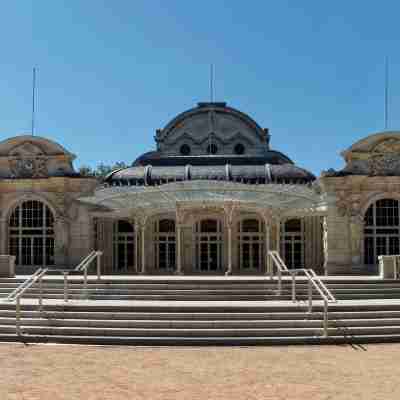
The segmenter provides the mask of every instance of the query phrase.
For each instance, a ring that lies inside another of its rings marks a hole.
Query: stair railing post
[[[16,298],[16,333],[17,335],[21,335],[21,327],[20,323],[21,317],[21,311],[20,298],[18,295]]]
[[[296,302],[296,274],[295,272],[291,272],[292,278],[292,302]]]
[[[39,312],[42,312],[43,308],[43,290],[42,277],[40,277],[39,280]]]
[[[323,325],[324,337],[328,337],[328,303],[326,299],[324,299],[324,306]]]
[[[101,278],[101,260],[102,254],[101,252],[97,252],[97,280],[100,280]]]
[[[278,295],[280,296],[282,292],[282,274],[280,268],[278,268]]]
[[[84,270],[84,293],[85,299],[88,295],[88,291],[87,280],[87,267],[85,267]]]
[[[68,272],[63,272],[64,278],[64,301],[67,302],[68,302]]]
[[[274,267],[273,260],[271,256],[271,254],[268,255],[269,263],[269,269],[270,279],[273,280],[274,272]]]
[[[312,313],[312,284],[311,277],[308,282],[308,312],[311,313]]]

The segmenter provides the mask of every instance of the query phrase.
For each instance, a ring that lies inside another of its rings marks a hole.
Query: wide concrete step
[[[28,326],[22,325],[23,334],[28,335],[33,335],[37,334],[42,335],[101,336],[136,337],[136,336],[157,337],[189,337],[193,336],[198,337],[277,337],[282,336],[286,337],[305,336],[323,336],[323,329],[311,327],[287,328],[243,328],[239,329],[219,328],[154,328],[106,328],[88,327]],[[364,327],[360,326],[344,327],[329,327],[329,335],[335,336],[370,335],[400,335],[400,326],[382,326]],[[0,333],[13,333],[15,327],[11,325],[0,325]]]
[[[150,295],[146,294],[140,295],[122,295],[89,293],[88,295],[79,291],[78,293],[69,293],[68,298],[71,300],[87,299],[94,300],[128,300],[132,301],[136,300],[159,301],[278,301],[276,300],[289,301],[292,299],[291,294],[283,295],[272,294],[274,293],[260,295],[256,294],[236,295],[229,295],[223,294],[219,295],[213,294],[205,294],[201,295],[195,294],[160,294]],[[400,295],[390,293],[388,294],[344,294],[339,296],[335,296],[337,300],[390,299],[400,299]],[[61,291],[59,294],[43,294],[43,299],[56,299],[61,300],[65,297]],[[301,301],[306,301],[308,297],[306,295],[296,294],[296,300]],[[23,297],[27,298],[36,299],[40,297],[39,293],[33,293]],[[315,295],[312,300],[321,300],[320,296]]]
[[[72,319],[24,318],[21,322],[23,326],[62,327],[78,327],[87,328],[91,327],[102,328],[147,328],[151,329],[155,328],[178,329],[241,329],[278,328],[309,328],[313,327],[322,328],[322,320],[238,320],[199,320],[195,319],[175,320],[158,320],[154,319],[146,320],[109,320],[87,319]],[[15,318],[0,318],[0,325],[11,325],[15,326],[16,321]],[[379,321],[384,325],[383,321],[392,321],[394,325],[400,324],[400,320],[397,321],[393,319]]]
[[[52,303],[45,304],[45,312],[105,312],[119,314],[127,312],[156,313],[191,313],[195,314],[202,313],[294,313],[300,312],[305,313],[308,312],[307,303],[277,302],[217,302],[213,301],[209,302],[182,302],[178,301],[164,302],[139,302],[135,303],[127,302],[123,303],[111,301],[105,301],[101,302],[89,300],[77,302],[66,302]],[[373,303],[370,302],[366,303],[331,303],[329,306],[329,313],[340,312],[387,312],[400,311],[400,304],[387,302]],[[15,303],[2,301],[0,304],[0,311],[15,311]],[[26,304],[22,303],[21,310],[32,312],[38,310],[38,303],[34,303]],[[323,306],[319,303],[314,303],[313,308],[313,313],[323,312]]]
[[[77,311],[48,311],[46,306],[46,310],[42,312],[35,310],[21,312],[21,318],[28,318],[37,319],[41,318],[62,320],[63,319],[126,320],[207,320],[205,321],[213,320],[220,321],[245,320],[249,321],[256,320],[320,320],[324,317],[322,312],[315,312],[309,313],[300,309],[296,312],[226,312],[222,313],[216,312],[203,312],[191,313],[183,311],[179,312],[106,312],[94,311],[88,312],[76,310]],[[329,312],[329,319],[334,320],[361,319],[393,319],[400,318],[400,311],[351,311]],[[16,314],[15,309],[11,310],[0,310],[0,318],[15,319]]]
[[[127,285],[104,285],[100,286],[94,285],[88,285],[87,290],[91,292],[124,294],[135,293],[141,294],[146,293],[228,293],[240,293],[264,293],[270,291],[274,291],[278,290],[278,285],[268,285],[248,287],[236,286],[223,286],[217,287],[213,286],[194,288],[187,288],[183,286],[173,287],[159,287],[161,288],[139,286],[135,287],[131,287]],[[335,288],[327,287],[334,293],[400,293],[400,287],[374,285],[367,287],[348,287],[344,286],[339,288]],[[33,293],[41,291],[47,293],[56,293],[64,290],[64,285],[43,285],[41,290],[37,285],[28,289],[27,293]],[[82,291],[85,289],[83,285],[78,285],[72,284],[68,286],[68,290],[72,292],[77,291]],[[307,293],[308,289],[307,285],[300,285],[296,284],[296,291],[300,293]],[[8,288],[0,286],[0,293],[9,293],[17,287]],[[291,292],[293,285],[282,285],[282,292]],[[313,287],[313,292],[317,291]]]
[[[193,283],[182,281],[180,282],[160,283],[156,281],[140,282],[133,281],[127,282],[122,282],[119,280],[106,282],[102,281],[88,281],[88,286],[90,287],[106,289],[112,287],[126,289],[151,289],[155,290],[160,289],[210,289],[208,288],[221,289],[227,288],[234,289],[253,289],[251,288],[260,289],[267,287],[277,286],[277,280],[268,280],[255,281],[251,283],[241,282],[232,282],[228,281],[224,282],[222,280],[207,282],[200,281]],[[381,281],[375,282],[367,282],[363,281],[355,282],[343,282],[341,283],[329,281],[324,282],[330,289],[350,288],[359,289],[366,288],[387,287],[400,288],[400,281]],[[65,283],[61,280],[46,280],[42,282],[44,287],[62,288]],[[16,282],[11,279],[4,282],[0,283],[0,288],[10,289],[16,287],[25,281]],[[79,281],[75,280],[68,280],[69,285],[83,288],[83,281]],[[307,288],[307,281],[303,280],[296,280],[296,286]],[[283,286],[291,286],[291,279],[282,281]]]
[[[0,341],[13,341],[25,343],[48,343],[98,345],[166,346],[230,346],[277,345],[326,345],[351,344],[386,343],[400,343],[400,335],[362,335],[358,336],[354,335],[350,337],[341,335],[324,337],[325,336],[292,336],[286,337],[282,336],[270,337],[166,337],[146,336],[138,337],[98,336],[50,335],[52,336],[38,334],[22,335],[18,335],[11,333],[0,335]]]
[[[138,328],[159,329],[163,328],[168,329],[234,329],[239,330],[256,329],[254,330],[275,328],[279,329],[298,328],[318,328],[322,329],[323,321],[314,319],[310,320],[305,319],[291,320],[204,320],[191,319],[181,320],[158,320],[154,319],[146,320],[110,320],[88,319],[59,319],[37,318],[24,318],[21,323],[25,327],[60,327],[99,328]],[[345,329],[349,329],[365,327],[400,327],[400,319],[392,318],[382,319],[364,319],[330,320],[329,324],[332,328]],[[9,325],[15,326],[16,322],[15,318],[0,318],[0,326]]]

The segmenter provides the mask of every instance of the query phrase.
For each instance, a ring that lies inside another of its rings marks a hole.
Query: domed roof
[[[323,176],[328,177],[339,177],[351,175],[372,176],[400,176],[400,131],[385,131],[370,135],[358,141],[341,153],[346,162],[346,166],[341,170],[337,171],[332,169],[323,172]]]
[[[269,137],[268,129],[263,129],[249,116],[221,102],[216,103],[200,103],[195,107],[176,116],[162,129],[157,129],[155,138],[158,152],[165,156],[172,156],[189,155],[196,156],[212,154],[226,155],[243,154],[255,156],[263,156],[269,149]]]
[[[174,118],[162,129],[156,132],[157,151],[151,151],[143,154],[136,159],[132,167],[115,171],[107,176],[103,182],[110,185],[156,185],[176,181],[205,180],[223,180],[253,184],[264,183],[308,183],[316,179],[314,175],[307,171],[294,165],[291,159],[281,152],[270,149],[269,143],[270,137],[268,129],[263,129],[248,115],[228,106],[224,103],[198,103],[197,107],[191,109],[180,114]]]
[[[106,177],[104,183],[113,186],[147,185],[146,186],[158,185],[171,182],[201,180],[214,180],[229,181],[253,184],[284,183],[296,184],[306,184],[315,180],[315,176],[306,170],[291,164],[271,165],[273,164],[208,164],[189,165],[151,166],[153,165],[131,167],[114,171]]]
[[[49,139],[43,137],[28,135],[22,135],[9,138],[0,142],[0,178],[7,179],[25,179],[38,178],[61,177],[76,177],[81,176],[74,170],[73,163],[75,155],[66,150],[63,146]]]

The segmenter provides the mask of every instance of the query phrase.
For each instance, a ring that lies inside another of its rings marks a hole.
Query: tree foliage
[[[98,164],[94,169],[89,166],[84,165],[79,168],[79,172],[81,176],[94,177],[98,178],[100,180],[113,171],[119,169],[128,167],[126,166],[128,165],[124,162],[116,162],[115,164],[111,165],[107,165],[103,163]]]

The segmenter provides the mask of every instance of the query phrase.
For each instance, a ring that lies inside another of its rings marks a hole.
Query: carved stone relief
[[[374,155],[369,159],[370,175],[375,176],[389,175],[400,171],[400,154],[390,153],[385,154],[380,154]]]
[[[47,165],[47,159],[45,156],[35,157],[20,157],[16,156],[16,157],[9,158],[9,163],[12,174],[13,177],[20,178],[31,178],[46,177],[48,176]]]
[[[378,153],[395,153],[400,154],[400,140],[396,138],[389,138],[380,142],[374,147],[372,151]]]

